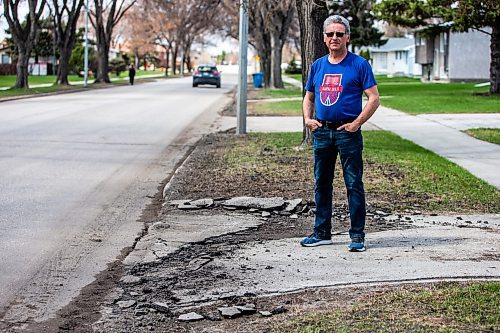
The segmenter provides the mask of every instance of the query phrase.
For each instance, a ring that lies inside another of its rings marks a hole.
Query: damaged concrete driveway
[[[243,323],[223,324],[240,315],[254,320],[287,311],[286,303],[272,302],[273,297],[288,295],[292,299],[294,293],[310,289],[325,288],[338,288],[431,281],[474,279],[500,279],[500,244],[500,215],[462,216],[390,215],[380,211],[381,215],[369,214],[370,223],[386,224],[386,227],[370,233],[368,237],[368,250],[363,253],[347,252],[348,237],[346,231],[333,235],[333,245],[314,248],[304,248],[299,245],[300,236],[313,220],[306,203],[299,204],[291,211],[274,209],[264,210],[253,207],[231,207],[223,204],[234,200],[215,202],[211,207],[197,210],[184,201],[175,202],[184,210],[172,210],[153,225],[125,260],[125,275],[100,309],[103,317],[93,325],[94,331],[120,332],[131,327],[134,332],[150,331],[171,332],[236,332],[245,326],[249,329],[241,332],[258,332]]]

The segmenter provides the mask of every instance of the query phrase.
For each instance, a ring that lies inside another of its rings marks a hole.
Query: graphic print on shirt
[[[322,85],[319,88],[320,96],[320,100],[323,105],[328,106],[335,104],[338,100],[343,89],[341,84],[342,78],[342,74],[325,74]]]

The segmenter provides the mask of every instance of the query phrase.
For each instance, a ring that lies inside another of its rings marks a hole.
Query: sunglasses
[[[327,37],[331,38],[335,36],[335,35],[340,38],[341,38],[347,33],[343,32],[326,32],[324,33]]]

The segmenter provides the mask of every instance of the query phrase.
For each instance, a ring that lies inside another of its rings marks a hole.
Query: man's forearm
[[[369,99],[362,111],[355,121],[361,126],[362,125],[371,118],[379,106],[380,105],[379,98],[377,97],[375,98]]]
[[[305,120],[310,119],[311,119],[313,112],[313,103],[310,99],[307,93],[303,101],[303,115]]]

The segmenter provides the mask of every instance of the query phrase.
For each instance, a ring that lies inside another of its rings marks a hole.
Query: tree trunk
[[[54,12],[54,46],[59,52],[60,57],[56,72],[57,77],[56,84],[63,85],[69,85],[68,77],[69,73],[69,63],[71,55],[71,51],[75,43],[76,37],[76,28],[83,4],[83,0],[75,0],[71,6],[67,5],[67,2],[52,1]]]
[[[191,60],[190,54],[189,54],[185,57],[186,61],[186,65],[189,73],[190,72],[191,72],[192,69]]]
[[[44,10],[46,2],[45,0],[37,1],[33,0],[29,0],[23,3],[23,5],[27,5],[29,14],[25,16],[25,20],[21,23],[19,19],[26,14],[20,15],[19,12],[19,1],[15,1],[3,0],[3,17],[8,23],[11,35],[18,52],[16,68],[16,81],[15,88],[20,88],[29,89],[28,80],[28,70],[29,58],[35,42],[38,29],[38,25],[40,17]]]
[[[111,81],[109,77],[109,50],[108,46],[106,44],[98,46],[98,60],[97,73],[95,83],[111,83]]]
[[[170,49],[166,47],[165,50],[166,50],[165,61],[165,77],[168,77],[169,61],[170,61],[169,57],[170,53]]]
[[[172,57],[172,75],[175,75],[176,73],[177,68],[176,66],[176,62],[178,50],[178,48],[176,45],[173,50]]]
[[[59,48],[60,56],[59,61],[59,65],[57,69],[57,79],[56,84],[63,85],[69,85],[68,74],[69,76],[69,62],[71,54],[72,47],[70,47],[63,49]]]
[[[493,25],[492,30],[490,48],[491,52],[490,73],[490,94],[500,94],[500,16],[497,16],[495,20],[495,24]]]
[[[16,79],[15,88],[20,88],[29,89],[28,80],[28,75],[29,53],[31,52],[28,52],[24,49],[18,48],[19,51],[17,60],[16,71]]]
[[[272,45],[271,54],[271,81],[274,88],[284,88],[282,77],[281,69],[282,53],[283,46],[284,44],[279,35],[279,32],[273,32],[271,35],[271,41]]]
[[[134,66],[137,70],[140,66],[140,58],[139,53],[137,48],[134,48],[133,55],[134,53]]]
[[[296,0],[297,9],[301,34],[302,81],[303,85],[303,97],[305,94],[305,86],[311,65],[315,60],[328,53],[328,50],[323,40],[323,25],[324,21],[328,15],[328,12],[324,1],[317,3],[313,0]],[[312,134],[303,121],[303,142],[309,144],[313,142]],[[312,117],[315,117],[315,111],[313,110]]]
[[[266,88],[270,88],[271,86],[271,57],[270,52],[266,54],[260,54],[260,63],[261,71],[263,75],[263,79],[264,87]]]

